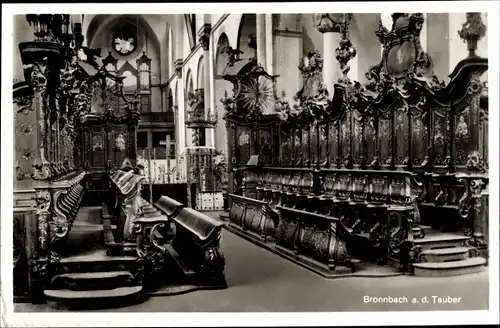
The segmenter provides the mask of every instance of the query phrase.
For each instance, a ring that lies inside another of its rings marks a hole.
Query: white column
[[[203,73],[204,79],[203,83],[204,95],[204,107],[205,115],[210,116],[213,112],[212,101],[213,93],[212,89],[213,87],[211,81],[213,81],[213,62],[212,57],[210,53],[211,48],[211,32],[210,15],[206,14],[205,13],[204,18],[205,22],[203,26],[199,31],[198,34],[200,42],[204,51],[203,56],[203,67],[204,71]],[[214,147],[214,128],[210,128],[205,131],[206,146],[210,147]]]
[[[216,93],[215,86],[215,69],[214,65],[215,57],[215,52],[218,50],[213,40],[213,34],[211,31],[210,35],[208,55],[209,60],[208,65],[209,69],[208,80],[210,93],[210,99],[205,99],[206,103],[208,101],[212,113],[215,115],[217,111],[217,105],[215,97]],[[215,147],[216,143],[215,136],[215,130],[217,127],[209,130],[211,134],[210,136],[211,142],[211,146]],[[218,116],[217,121],[220,122],[220,118]]]
[[[256,31],[257,37],[256,35],[257,41],[257,62],[261,65],[267,70],[266,63],[267,65],[266,58],[266,20],[265,18],[266,14],[256,14]]]
[[[427,52],[428,46],[427,37],[428,39],[427,17],[427,13],[423,13],[423,16],[424,20],[420,34],[420,41],[422,48],[424,52]]]
[[[449,54],[450,58],[449,63],[449,72],[451,73],[459,62],[464,59],[468,56],[467,44],[459,37],[458,31],[462,29],[462,25],[465,21],[465,13],[449,13],[449,47],[450,51]]]
[[[266,38],[265,42],[266,50],[266,59],[265,68],[267,72],[271,75],[274,75],[273,50],[273,38],[274,40],[273,31],[273,14],[265,14],[265,32]]]
[[[177,142],[177,148],[180,154],[184,154],[186,146],[185,129],[186,131],[185,122],[185,110],[184,87],[184,79],[178,79],[178,93],[177,98],[178,96],[177,122],[176,121],[177,127],[177,134],[176,138]]]
[[[334,85],[338,80],[341,76],[340,64],[336,61],[335,50],[339,45],[341,38],[341,33],[334,31],[323,32],[323,44],[324,54],[322,54],[324,58],[323,69],[323,81],[326,86],[330,96],[332,96],[334,91]]]
[[[393,23],[391,13],[381,13],[380,16],[381,16],[380,18],[383,26],[389,30],[390,31]],[[383,47],[381,44],[381,54],[383,54]]]

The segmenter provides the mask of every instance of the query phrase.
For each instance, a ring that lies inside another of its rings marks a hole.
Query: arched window
[[[109,104],[110,108],[115,111],[119,111],[119,88],[115,81],[110,78],[106,78],[106,86],[109,91],[108,94],[111,99],[108,99]],[[103,61],[103,65],[108,72],[116,76],[118,70],[117,69],[117,60],[112,54],[110,50],[108,55]]]
[[[167,111],[173,111],[173,105],[174,107],[173,101],[173,97],[171,88],[169,88],[167,92]]]
[[[205,85],[204,81],[205,77],[204,64],[204,60],[203,56],[201,56],[198,63],[197,74],[197,88],[200,89],[204,89]]]
[[[138,72],[136,68],[131,65],[127,60],[119,69],[116,74],[123,77],[123,91],[126,97],[132,98],[135,92],[137,92],[138,86]],[[118,97],[119,101],[119,105],[120,111],[124,111],[126,103],[122,98],[123,97]]]
[[[151,80],[151,59],[146,56],[145,52],[143,52],[143,55],[138,59],[137,60],[137,66],[139,70],[139,86],[138,86],[140,91],[146,91],[150,90]]]

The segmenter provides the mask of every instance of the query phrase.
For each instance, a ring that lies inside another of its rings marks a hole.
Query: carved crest
[[[279,106],[276,94],[276,78],[279,76],[272,76],[266,72],[262,66],[258,65],[255,58],[243,66],[234,66],[230,68],[229,72],[222,77],[233,84],[233,96],[222,100],[227,115],[229,113],[248,118],[257,118],[263,115],[264,112],[273,113]]]

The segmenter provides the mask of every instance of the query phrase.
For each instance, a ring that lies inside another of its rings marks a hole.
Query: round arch
[[[191,69],[190,68],[187,72],[186,76],[185,93],[186,97],[185,97],[187,100],[187,94],[190,92],[194,91],[194,87],[192,73]]]
[[[214,63],[216,78],[217,79],[222,75],[225,68],[227,64],[228,56],[226,52],[222,52],[230,46],[229,40],[226,34],[222,33],[219,38],[217,43],[216,52],[214,58]]]
[[[247,58],[249,59],[254,57],[254,50],[248,46],[248,43],[250,36],[256,36],[256,14],[243,14],[241,18],[239,27],[238,31],[237,44],[237,49],[241,50],[243,53],[239,58]]]
[[[86,32],[86,37],[87,43],[90,48],[94,48],[99,35],[107,35],[107,38],[111,38],[108,32],[123,24],[129,23],[137,26],[141,34],[146,34],[153,42],[152,46],[156,51],[158,56],[161,48],[161,45],[157,35],[143,15],[132,15],[128,14],[120,15],[95,15],[92,19],[88,26],[88,30]]]
[[[204,59],[203,55],[201,56],[200,56],[197,67],[197,79],[196,88],[200,89],[205,87],[204,86],[205,73],[204,66]]]

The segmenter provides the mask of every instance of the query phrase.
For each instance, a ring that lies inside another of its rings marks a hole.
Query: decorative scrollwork
[[[51,200],[51,196],[49,191],[42,190],[44,191],[37,191],[35,197],[36,207],[36,211],[38,227],[38,240],[40,249],[46,250],[48,246],[49,221]]]
[[[342,79],[339,81],[343,81],[346,83],[350,82],[347,76],[350,70],[350,66],[348,66],[348,62],[353,59],[356,55],[356,50],[353,45],[349,37],[349,29],[350,21],[352,18],[352,14],[345,14],[345,20],[342,26],[342,38],[338,46],[335,51],[337,61],[340,63],[340,67],[343,75]]]
[[[484,163],[478,151],[473,151],[472,153],[467,156],[467,169],[472,172],[484,173],[485,172]]]
[[[332,13],[330,14],[326,13],[321,14],[314,14],[313,19],[315,24],[317,28],[321,33],[334,32],[340,32],[343,25],[346,19],[345,14],[343,13]]]
[[[462,24],[462,29],[458,31],[458,34],[463,41],[467,42],[469,53],[469,57],[475,57],[477,48],[478,41],[483,38],[486,34],[486,27],[482,20],[481,13],[472,13],[468,12],[470,13],[466,13],[466,22]]]

